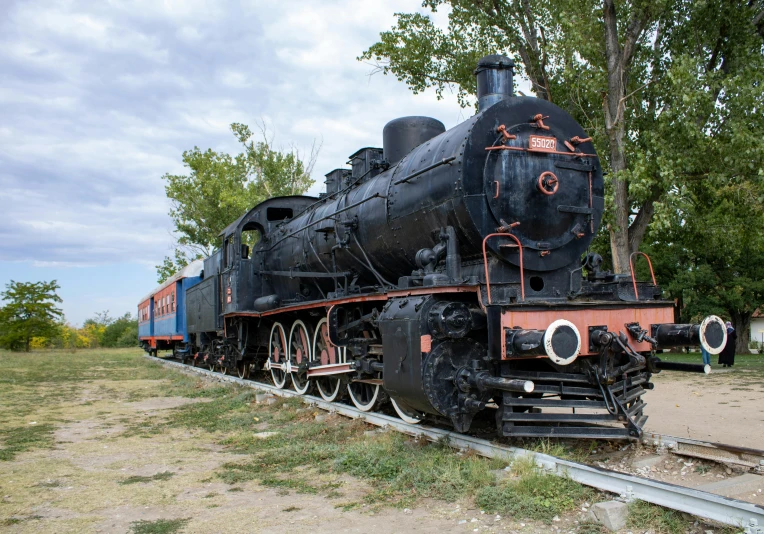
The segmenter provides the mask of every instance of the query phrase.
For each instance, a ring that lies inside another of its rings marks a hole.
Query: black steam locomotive
[[[184,360],[247,376],[252,369],[269,371],[275,385],[307,393],[314,387],[329,402],[347,396],[360,410],[372,410],[389,400],[399,416],[410,423],[433,417],[448,420],[458,432],[467,432],[475,418],[495,424],[500,435],[632,439],[640,436],[645,422],[643,392],[652,388],[651,375],[663,369],[698,371],[703,367],[661,362],[654,349],[703,344],[712,355],[721,351],[727,336],[721,319],[711,316],[698,325],[673,324],[673,303],[664,301],[655,280],[640,282],[633,277],[600,270],[601,257],[586,253],[604,214],[603,170],[590,138],[570,115],[545,100],[513,95],[513,61],[495,54],[481,59],[476,69],[479,105],[477,114],[447,132],[441,122],[427,117],[404,117],[389,122],[383,130],[383,148],[363,148],[350,157],[352,169],[337,169],[326,175],[326,192],[318,198],[303,196],[275,197],[252,208],[222,232],[222,248],[204,261],[203,279],[185,293],[187,342],[175,341],[175,350]]]

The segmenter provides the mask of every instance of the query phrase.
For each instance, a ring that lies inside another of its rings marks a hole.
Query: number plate
[[[557,141],[555,137],[550,137],[531,135],[529,138],[529,144],[528,151],[552,152],[556,152],[556,145]]]

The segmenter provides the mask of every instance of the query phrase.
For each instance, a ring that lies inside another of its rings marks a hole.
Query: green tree
[[[129,312],[123,316],[111,321],[106,327],[103,334],[102,342],[102,346],[110,347],[136,346],[138,335],[137,333],[138,323],[137,319],[133,318],[132,314]]]
[[[232,123],[231,130],[243,149],[235,155],[210,150],[203,151],[196,147],[183,153],[183,162],[189,173],[184,175],[164,174],[166,193],[172,204],[170,213],[178,239],[178,246],[173,257],[166,257],[161,265],[157,266],[159,284],[192,260],[209,255],[219,243],[219,232],[256,204],[270,197],[304,193],[313,183],[310,174],[320,149],[315,143],[307,160],[302,159],[300,151],[293,147],[287,151],[276,150],[273,146],[273,138],[269,138],[265,127],[261,125],[259,138],[246,124]]]
[[[749,173],[730,179],[725,172],[712,175],[687,187],[676,204],[675,223],[661,230],[650,230],[647,248],[652,256],[657,276],[665,282],[668,295],[680,302],[683,321],[696,321],[711,313],[717,314],[731,321],[738,333],[736,353],[748,353],[751,317],[756,310],[764,305],[764,195],[760,176]]]
[[[55,280],[48,282],[25,283],[11,280],[6,286],[6,290],[0,294],[0,298],[6,303],[0,310],[0,346],[13,350],[24,350],[28,352],[34,338],[43,338],[49,340],[57,336],[64,313],[54,304],[63,302],[56,292],[60,287]]]
[[[717,119],[729,101],[744,93],[749,107],[743,117],[729,117],[739,125],[752,114],[761,113],[762,37],[764,33],[764,3],[756,0],[550,0],[544,3],[527,0],[424,0],[423,7],[432,11],[450,6],[447,28],[437,27],[428,15],[417,13],[396,13],[397,23],[358,58],[375,61],[380,72],[394,74],[416,93],[433,86],[438,94],[453,86],[463,107],[469,104],[476,85],[472,72],[478,58],[488,53],[504,52],[518,59],[518,73],[528,79],[536,96],[555,102],[574,116],[594,138],[605,169],[609,171],[607,224],[613,268],[617,272],[628,272],[629,254],[639,248],[649,226],[655,218],[671,218],[671,193],[704,172],[689,149],[701,140],[727,141]],[[748,140],[761,150],[762,137]]]

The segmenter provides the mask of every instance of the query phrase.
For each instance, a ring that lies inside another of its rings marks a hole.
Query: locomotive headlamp
[[[570,365],[577,357],[581,348],[581,337],[579,332],[575,325],[569,321],[560,318],[549,325],[545,332],[543,342],[544,348],[546,353],[553,362],[559,365]]]
[[[710,315],[701,322],[699,334],[701,344],[710,354],[715,355],[721,353],[727,341],[727,336],[726,327],[722,319],[714,315]]]

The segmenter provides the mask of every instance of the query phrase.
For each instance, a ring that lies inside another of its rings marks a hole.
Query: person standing
[[[701,349],[703,365],[710,365],[711,363],[711,356],[709,352],[708,352],[703,344],[701,344]]]
[[[719,356],[718,363],[724,367],[730,367],[734,365],[736,339],[737,335],[735,330],[732,326],[731,322],[726,322],[727,334],[727,339],[726,344]]]

